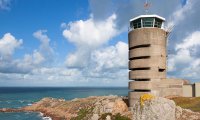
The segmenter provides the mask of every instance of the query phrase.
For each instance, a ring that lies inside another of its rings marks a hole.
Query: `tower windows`
[[[147,27],[163,28],[162,27],[164,20],[163,19],[156,16],[150,15],[148,16],[146,16],[138,18],[133,19],[130,23],[130,28],[133,29],[141,28],[145,27],[149,28]]]
[[[150,56],[138,56],[140,57],[135,57],[129,58],[129,60],[142,59],[150,59]]]
[[[156,27],[161,28],[162,24],[162,21],[160,19],[156,18],[155,17],[155,22],[154,27]]]
[[[141,44],[143,45],[139,45],[131,47],[128,49],[130,50],[138,48],[141,48],[150,47],[150,44]]]
[[[130,23],[130,27],[136,29],[137,28],[141,28],[141,19],[136,19],[138,20],[135,20]]]
[[[154,19],[156,18],[146,17],[148,18],[142,18],[142,21],[143,27],[153,27],[154,23]]]
[[[159,68],[158,71],[160,72],[164,72],[166,70],[164,69]]]

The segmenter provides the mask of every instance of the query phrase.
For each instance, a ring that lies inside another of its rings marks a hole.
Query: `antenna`
[[[148,14],[150,6],[150,2],[149,4],[148,0],[146,0],[145,5],[144,3],[144,7],[146,14]]]
[[[166,59],[167,66],[168,68],[168,65],[169,57],[168,57],[171,53],[172,50],[168,49],[169,42],[171,38],[169,37],[171,37],[171,33],[173,30],[175,25],[173,25],[167,28],[166,29],[166,41],[167,39],[166,44],[167,52],[166,50],[167,54],[167,61]]]

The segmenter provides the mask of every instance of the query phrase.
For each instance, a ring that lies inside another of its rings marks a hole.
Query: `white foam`
[[[50,117],[44,117],[44,114],[41,112],[39,112],[39,116],[41,116],[43,120],[52,120],[52,118]]]
[[[24,103],[26,101],[20,100],[19,101],[20,103]]]
[[[26,105],[30,106],[33,104],[30,103]]]
[[[44,115],[41,111],[39,115],[42,116]]]
[[[52,120],[52,118],[50,117],[43,117],[43,120]]]

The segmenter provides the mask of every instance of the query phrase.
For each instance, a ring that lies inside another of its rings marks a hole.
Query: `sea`
[[[127,96],[128,94],[128,88],[126,87],[0,87],[0,108],[18,108],[29,105],[40,100],[45,97],[61,98],[66,100],[70,100],[76,98],[82,98],[92,96],[116,95],[121,96]],[[18,112],[14,113],[0,113],[0,120],[51,120],[51,118],[42,116],[42,113],[32,112]]]

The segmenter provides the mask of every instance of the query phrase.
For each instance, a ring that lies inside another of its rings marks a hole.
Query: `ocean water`
[[[36,102],[45,97],[62,98],[68,100],[70,100],[76,98],[82,98],[90,96],[97,96],[110,95],[127,96],[128,94],[128,88],[126,87],[104,87],[99,88],[91,87],[0,87],[0,108],[19,108],[25,106],[30,105],[35,102]],[[26,112],[20,112],[18,113],[0,113],[0,120],[42,120],[44,119],[40,113]]]

